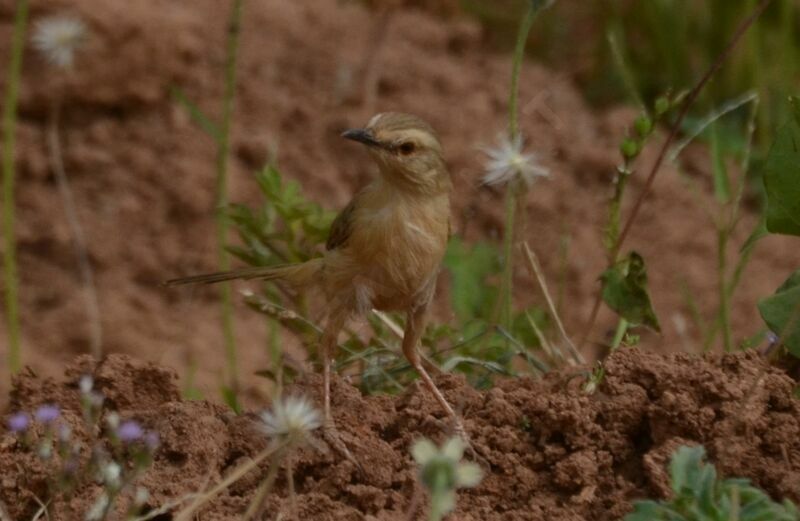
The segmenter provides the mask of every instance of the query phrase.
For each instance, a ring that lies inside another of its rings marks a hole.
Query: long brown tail
[[[255,279],[270,280],[280,279],[297,286],[305,285],[311,282],[322,267],[322,258],[316,258],[302,263],[269,267],[260,267],[246,268],[223,272],[204,274],[172,279],[165,282],[164,286],[173,286],[189,284],[209,284],[238,279],[245,280]]]

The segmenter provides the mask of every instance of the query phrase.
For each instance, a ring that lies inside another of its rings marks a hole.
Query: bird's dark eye
[[[415,144],[412,142],[405,142],[401,144],[398,147],[399,152],[403,155],[408,155],[414,152],[416,148]]]

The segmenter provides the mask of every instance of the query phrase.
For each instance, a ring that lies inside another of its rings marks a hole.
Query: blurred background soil
[[[66,169],[74,191],[99,294],[105,349],[180,369],[183,386],[189,374],[205,396],[216,398],[223,358],[218,292],[214,289],[165,290],[158,284],[166,278],[216,269],[213,205],[215,146],[171,96],[171,87],[180,87],[210,115],[220,111],[228,3],[215,0],[110,2],[101,0],[33,0],[32,21],[47,14],[72,13],[85,19],[91,34],[72,74],[60,78],[30,49],[25,53],[18,142],[17,218],[24,362],[43,375],[60,374],[66,362],[88,351],[89,334],[69,229],[46,152],[45,126],[52,101],[59,95],[64,103],[61,131]],[[393,15],[376,61],[378,77],[375,101],[363,103],[363,66],[378,17],[356,2],[266,0],[246,3],[233,134],[231,201],[259,203],[253,175],[274,153],[285,176],[300,181],[308,196],[329,208],[340,209],[374,172],[366,153],[338,137],[343,129],[365,124],[373,112],[395,110],[417,113],[439,130],[455,185],[454,232],[471,240],[499,241],[502,229],[502,194],[480,186],[484,152],[504,129],[510,66],[509,53],[492,45],[491,36],[474,21],[452,14],[447,8],[422,10],[412,7]],[[590,108],[576,85],[585,69],[579,56],[548,66],[526,61],[521,76],[521,125],[529,147],[553,173],[550,179],[538,183],[527,197],[524,236],[540,257],[552,287],[563,278],[563,316],[569,333],[582,334],[605,261],[600,239],[619,143],[637,111],[623,106]],[[708,210],[713,203],[708,154],[699,146],[688,150],[685,173],[702,189],[695,193],[672,165],[660,175],[626,246],[640,252],[648,262],[651,293],[664,330],[662,338],[646,334],[642,344],[647,350],[698,352],[698,335],[683,290],[689,289],[702,313],[710,315],[717,301],[716,236]],[[800,261],[796,242],[771,235],[760,243],[733,301],[732,320],[737,341],[763,328],[754,303],[774,290]],[[247,389],[261,385],[252,372],[266,365],[265,318],[237,306],[236,330]],[[520,262],[515,293],[521,306],[541,301],[541,296]],[[0,4],[0,63],[8,63],[12,5]],[[604,310],[592,341],[602,342],[615,323],[614,315]],[[747,212],[729,250],[734,255],[755,223]],[[5,325],[0,323],[0,364],[6,364]],[[444,296],[436,307],[441,320],[452,318]],[[632,177],[630,196],[641,189],[644,173]],[[650,148],[638,165],[645,171],[654,158]],[[296,342],[286,335],[286,349],[301,353]],[[2,380],[0,396],[6,396],[10,383]],[[446,295],[447,274],[441,284]]]

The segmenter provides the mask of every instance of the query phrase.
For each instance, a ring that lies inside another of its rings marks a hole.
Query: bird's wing
[[[326,243],[326,250],[332,250],[340,247],[344,245],[351,234],[353,218],[359,195],[357,194],[350,202],[337,216],[332,223]]]

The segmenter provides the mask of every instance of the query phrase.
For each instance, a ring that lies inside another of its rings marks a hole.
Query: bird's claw
[[[364,470],[360,463],[356,460],[347,447],[342,439],[340,434],[332,418],[326,420],[322,428],[322,437],[334,451],[352,463],[359,471],[363,476]]]

